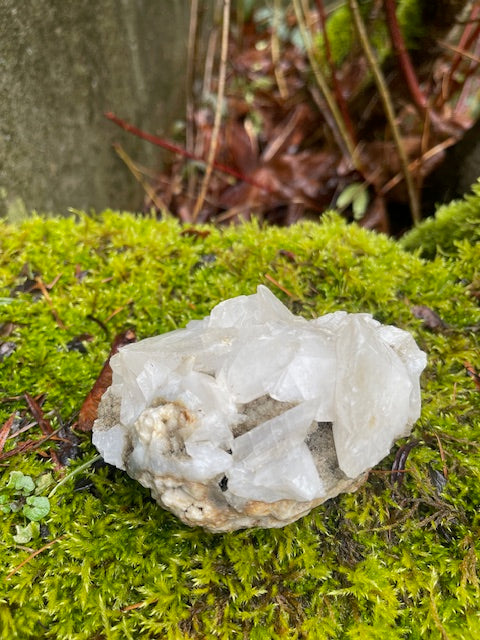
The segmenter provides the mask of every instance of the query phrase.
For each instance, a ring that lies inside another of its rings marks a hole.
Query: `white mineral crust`
[[[292,314],[265,286],[259,286],[256,295],[234,297],[217,305],[206,319],[190,322],[186,328],[127,345],[112,358],[113,382],[103,397],[93,431],[93,442],[107,463],[115,465],[150,489],[155,500],[191,525],[200,525],[214,532],[253,526],[280,527],[308,513],[310,509],[343,491],[354,490],[363,482],[366,472],[388,454],[395,439],[407,435],[420,414],[420,375],[427,361],[410,334],[392,326],[384,326],[367,314],[349,314],[339,311],[310,321]]]

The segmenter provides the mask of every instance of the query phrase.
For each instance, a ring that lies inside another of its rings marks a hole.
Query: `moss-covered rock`
[[[465,240],[470,244],[480,243],[480,181],[472,186],[472,193],[467,194],[464,198],[439,207],[434,217],[428,218],[410,231],[401,240],[401,246],[410,251],[418,250],[423,257],[432,258],[438,252],[445,254],[456,253],[460,242]]]
[[[480,592],[477,563],[480,551],[480,447],[479,392],[463,363],[479,364],[478,337],[480,314],[474,290],[480,247],[463,241],[454,256],[425,261],[389,240],[344,223],[338,216],[326,216],[322,224],[303,223],[287,229],[260,228],[254,223],[227,229],[204,228],[201,233],[187,233],[172,219],[160,221],[107,211],[97,218],[79,214],[75,219],[32,219],[19,226],[0,226],[0,314],[4,345],[0,376],[0,426],[16,410],[20,416],[27,410],[22,394],[47,394],[43,409],[55,429],[73,418],[99,371],[115,334],[131,326],[140,338],[184,326],[189,319],[203,317],[220,299],[254,292],[259,283],[267,284],[295,312],[311,317],[338,309],[372,312],[377,319],[408,329],[428,355],[428,366],[422,379],[424,408],[413,434],[420,442],[409,454],[401,486],[392,486],[389,472],[396,452],[375,469],[362,489],[326,503],[296,523],[279,530],[250,530],[227,534],[211,534],[185,526],[154,503],[144,489],[120,471],[104,467],[83,469],[52,491],[64,477],[92,459],[96,453],[87,434],[81,434],[80,454],[62,472],[54,469],[47,454],[48,441],[33,450],[0,459],[1,552],[0,557],[0,627],[4,638],[102,639],[107,638],[247,638],[258,639],[389,638],[436,638],[463,639],[480,637]],[[26,531],[30,520],[21,508],[28,495],[50,497],[50,511],[37,512],[39,526]],[[412,314],[412,305],[425,305],[440,315],[446,327],[434,333]],[[42,437],[38,425],[5,441],[4,455],[25,439]],[[47,286],[48,297],[24,282],[37,277]]]

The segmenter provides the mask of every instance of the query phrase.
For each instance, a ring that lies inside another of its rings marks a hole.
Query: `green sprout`
[[[361,220],[366,213],[369,201],[369,197],[367,185],[363,183],[354,182],[347,186],[342,192],[337,199],[337,207],[342,210],[351,205],[355,220]]]

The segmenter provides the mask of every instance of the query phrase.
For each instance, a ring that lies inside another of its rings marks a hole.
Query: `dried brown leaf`
[[[86,397],[80,410],[78,421],[76,427],[81,431],[85,432],[90,431],[97,416],[98,406],[102,396],[112,382],[112,370],[110,366],[110,359],[121,347],[133,342],[136,340],[135,333],[129,329],[116,337],[113,343],[108,357],[100,373],[91,390]]]
[[[442,331],[449,327],[440,317],[437,313],[430,308],[424,305],[414,305],[411,309],[414,316],[419,319],[423,320],[424,327],[432,331]]]

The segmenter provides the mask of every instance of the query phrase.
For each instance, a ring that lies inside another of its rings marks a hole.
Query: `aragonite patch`
[[[395,439],[407,435],[420,414],[420,376],[427,359],[408,332],[380,324],[369,315],[335,312],[310,321],[292,314],[265,286],[259,286],[256,294],[234,298],[218,304],[204,320],[190,322],[187,327],[123,347],[111,360],[114,381],[103,397],[93,431],[93,442],[107,462],[121,468],[151,490],[155,499],[189,525],[199,525],[216,532],[254,526],[279,527],[292,522],[340,492],[355,490],[362,482],[367,471],[388,454]]]

